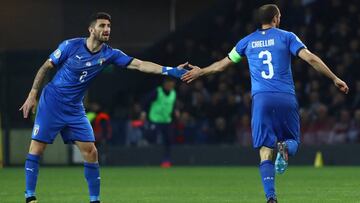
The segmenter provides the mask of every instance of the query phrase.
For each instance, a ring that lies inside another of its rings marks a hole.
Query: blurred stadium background
[[[348,165],[358,166],[360,162],[360,71],[360,6],[356,0],[308,0],[276,1],[208,0],[159,0],[149,1],[133,0],[71,1],[67,0],[37,1],[12,0],[1,2],[0,13],[1,22],[0,47],[0,121],[1,125],[0,138],[0,164],[6,167],[22,166],[27,152],[33,123],[32,119],[24,120],[18,110],[26,98],[37,70],[43,62],[62,40],[75,37],[88,36],[87,25],[89,15],[97,11],[106,11],[112,15],[112,29],[110,45],[123,51],[129,55],[140,59],[153,61],[165,65],[176,65],[187,61],[200,66],[204,66],[227,55],[238,40],[256,29],[257,25],[254,19],[254,11],[261,5],[267,3],[277,3],[282,13],[281,28],[293,31],[300,37],[310,50],[322,57],[332,70],[348,83],[351,92],[346,96],[337,91],[330,81],[318,74],[304,62],[294,58],[292,67],[301,113],[302,145],[297,157],[290,162],[291,165],[313,165],[317,153],[325,165],[339,166]],[[249,165],[256,166],[258,162],[257,152],[251,148],[250,123],[250,110],[251,104],[249,70],[245,61],[221,74],[205,77],[189,85],[178,81],[176,87],[178,97],[175,108],[177,112],[172,125],[172,162],[174,166],[240,166]],[[146,132],[147,121],[143,120],[144,98],[162,82],[163,77],[143,74],[138,72],[109,67],[92,83],[85,100],[85,106],[97,116],[100,111],[110,116],[109,124],[104,127],[106,132],[98,133],[100,160],[102,166],[159,166],[162,158],[161,138],[155,143],[147,141]],[[42,160],[43,165],[70,166],[81,162],[78,152],[71,146],[63,145],[59,136],[56,142],[48,148]],[[51,80],[52,73],[47,77],[47,81]]]

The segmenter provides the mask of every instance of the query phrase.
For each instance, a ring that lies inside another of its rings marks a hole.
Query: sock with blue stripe
[[[99,164],[97,163],[84,163],[84,174],[88,184],[88,188],[90,197],[90,201],[99,201],[100,199],[100,181]]]
[[[38,155],[28,154],[25,163],[25,171],[26,185],[25,196],[26,198],[30,197],[35,196],[35,192],[39,170],[39,164],[40,156]]]
[[[287,146],[288,150],[289,157],[290,156],[294,156],[296,153],[298,148],[298,144],[295,140],[289,139],[290,140],[286,140],[285,142]]]
[[[275,172],[274,165],[271,160],[266,160],[262,162],[261,161],[259,168],[263,186],[264,191],[267,199],[272,198],[270,197],[276,198],[275,189]]]

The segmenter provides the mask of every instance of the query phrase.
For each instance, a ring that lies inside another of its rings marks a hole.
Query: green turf
[[[102,183],[101,195],[104,203],[222,203],[238,203],[265,202],[259,175],[258,169],[254,167],[176,167],[169,169],[163,169],[155,167],[140,167],[136,168],[120,167],[109,168],[103,167],[101,171]],[[285,203],[310,202],[319,203],[340,202],[345,203],[360,202],[360,167],[327,167],[320,169],[316,169],[309,167],[291,167],[284,175],[278,176],[276,182],[279,201]],[[84,203],[88,202],[86,182],[83,177],[83,169],[79,167],[70,168],[55,167],[51,168],[41,168],[38,184],[37,194],[40,203]],[[22,168],[0,169],[0,203],[23,203],[24,177]]]

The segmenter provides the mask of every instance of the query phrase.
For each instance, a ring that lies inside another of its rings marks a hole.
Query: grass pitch
[[[103,203],[236,203],[260,203],[265,201],[258,170],[256,167],[175,167],[168,169],[153,167],[102,167],[101,172],[102,183],[101,196]],[[321,203],[341,202],[346,203],[360,202],[360,167],[327,167],[320,169],[315,169],[311,167],[290,167],[285,174],[276,177],[276,186],[279,202],[290,203],[310,202]],[[39,176],[37,192],[37,196],[40,203],[84,203],[88,202],[87,188],[82,167],[41,167]],[[19,203],[24,202],[24,172],[22,168],[6,168],[0,170],[0,203]]]

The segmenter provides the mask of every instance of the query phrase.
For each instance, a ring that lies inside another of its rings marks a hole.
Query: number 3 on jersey
[[[82,84],[85,80],[86,75],[87,77],[88,72],[87,71],[83,71],[80,76],[79,80]]]
[[[268,66],[269,72],[267,75],[265,71],[263,71],[261,72],[261,76],[266,79],[271,79],[274,75],[274,70],[272,62],[271,64],[272,58],[272,57],[271,53],[267,50],[263,51],[261,51],[258,56],[260,59],[264,58],[264,55],[266,55],[266,59],[263,60],[263,64],[267,64]]]

